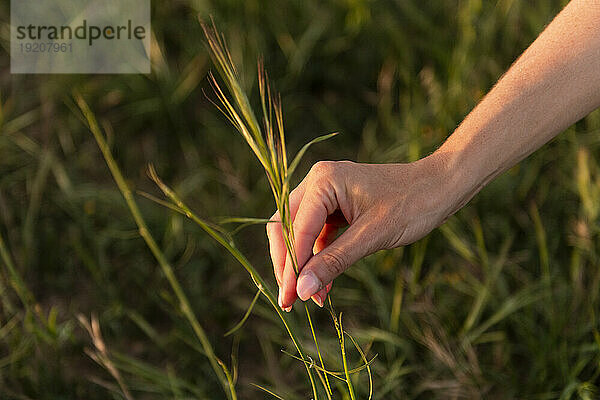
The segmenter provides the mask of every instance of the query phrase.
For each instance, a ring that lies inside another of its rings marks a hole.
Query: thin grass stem
[[[237,400],[235,388],[231,385],[227,375],[223,372],[225,368],[215,354],[212,346],[204,330],[193,312],[188,300],[176,277],[170,264],[151,234],[134,198],[131,190],[125,180],[116,162],[93,114],[86,102],[80,94],[74,93],[75,100],[84,116],[91,131],[101,151],[117,185],[123,196],[139,230],[140,235],[144,240],[158,262],[163,272],[171,286],[180,304],[181,311],[187,319],[200,342],[210,363],[226,394],[232,400]]]
[[[343,382],[347,381],[341,376],[345,376],[345,371],[333,371],[325,370],[321,367],[313,363],[308,364],[316,369],[329,375]],[[366,363],[354,368],[349,370],[349,374],[354,374],[360,372],[370,365],[374,362],[378,355],[374,355],[373,358]],[[303,361],[302,359],[284,350],[281,350],[282,353],[299,361]]]
[[[263,293],[282,321],[293,343],[303,360],[307,359],[306,354],[298,337],[291,326],[291,322],[286,314],[279,307],[273,293],[266,283],[266,282],[244,255],[234,246],[233,241],[227,239],[216,230],[211,227],[208,223],[201,219],[179,198],[177,194],[160,180],[153,166],[149,166],[149,174],[151,178],[163,192],[182,212],[185,215],[199,226],[216,241],[224,247],[246,270],[250,275],[257,288]],[[310,369],[306,367],[307,372],[309,377],[314,395],[316,392],[315,379]]]
[[[280,400],[284,400],[284,398],[270,390],[260,385],[253,383],[250,384],[255,387]]]
[[[339,326],[339,334],[340,346],[343,363],[346,379],[347,386],[349,390],[350,396],[352,400],[356,400],[354,389],[349,372],[347,359],[345,347],[345,343],[344,332],[342,322],[342,314],[341,312],[338,318],[339,323],[338,328]]]
[[[257,291],[242,319],[231,329],[224,334],[225,337],[229,336],[238,331],[244,324],[250,315],[261,293],[261,290],[257,290]]]
[[[366,369],[367,369],[367,373],[369,378],[369,398],[367,399],[371,400],[373,393],[373,382],[371,369],[368,361],[364,352],[355,339],[346,331],[343,332],[350,338],[356,349],[358,351],[362,358]]]
[[[311,315],[308,309],[308,305],[305,301],[304,306],[309,324],[310,328],[316,348],[320,363],[321,363],[321,367],[325,370],[325,366],[323,360],[319,347],[318,342],[312,320]],[[326,374],[323,383],[327,394],[330,399],[332,392],[330,384]]]
[[[1,234],[0,235],[0,256],[7,269],[10,283],[26,310],[29,311],[31,306],[33,303],[33,296],[26,286],[16,269],[9,251]]]

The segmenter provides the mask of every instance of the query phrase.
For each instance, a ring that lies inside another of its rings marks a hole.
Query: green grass
[[[559,9],[560,1],[535,2],[499,1],[394,2],[357,0],[333,2],[213,1],[154,2],[153,28],[156,39],[153,73],[149,76],[10,76],[7,29],[0,29],[0,188],[0,399],[123,399],[124,387],[133,399],[226,399],[223,382],[189,318],[192,312],[241,399],[266,399],[265,389],[287,399],[309,399],[311,390],[303,363],[271,303],[262,295],[241,327],[224,336],[243,319],[258,290],[236,259],[178,210],[170,210],[138,194],[164,198],[146,172],[150,162],[195,215],[228,228],[240,252],[269,286],[275,286],[262,225],[237,226],[257,220],[226,220],[231,216],[270,217],[275,206],[262,166],[202,92],[211,93],[207,77],[211,63],[197,18],[213,17],[224,33],[253,109],[261,110],[255,61],[261,55],[275,88],[281,92],[289,156],[318,134],[340,131],[339,138],[313,147],[298,166],[292,185],[320,158],[378,162],[415,160],[436,148]],[[342,312],[348,371],[368,363],[373,376],[373,396],[378,399],[482,398],[597,399],[600,382],[600,244],[599,240],[600,160],[600,112],[596,111],[524,162],[495,181],[443,227],[413,246],[376,254],[358,263],[335,283],[332,295],[338,314]],[[71,95],[75,89],[87,100],[157,249],[162,253],[190,306],[187,311],[145,241]],[[314,376],[327,375],[336,398],[348,391],[335,325],[326,311],[312,314],[319,329],[319,344],[328,375],[314,356]],[[317,355],[303,309],[288,316],[308,354]],[[356,399],[368,399],[370,386],[365,368],[350,376]],[[80,313],[93,333],[95,314],[102,341],[90,337]],[[8,3],[0,4],[0,21],[8,21]],[[360,343],[364,356],[353,346]]]

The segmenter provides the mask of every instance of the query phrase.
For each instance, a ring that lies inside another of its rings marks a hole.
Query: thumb
[[[298,297],[302,300],[305,301],[318,292],[357,261],[362,258],[370,254],[376,250],[374,235],[368,224],[362,223],[356,221],[341,235],[330,245],[314,256],[306,263],[298,277],[296,289]]]

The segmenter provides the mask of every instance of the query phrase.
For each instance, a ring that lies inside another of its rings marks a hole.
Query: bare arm
[[[302,268],[297,280],[282,240],[281,229],[275,224],[268,224],[269,243],[275,272],[280,288],[280,305],[287,310],[299,296],[303,301],[311,297],[318,304],[322,304],[333,280],[357,260],[376,251],[409,244],[423,237],[463,206],[488,182],[521,160],[600,105],[600,0],[572,0],[438,150],[431,155],[414,163],[377,165],[342,162],[318,163],[291,195],[291,210],[294,217],[298,263]],[[349,225],[348,229],[336,239],[341,220]]]
[[[458,209],[491,180],[514,165],[600,105],[600,0],[572,0],[527,50],[522,55],[489,93],[468,116],[437,152],[434,158],[438,157],[452,172],[453,181],[467,183],[462,201],[458,205]]]

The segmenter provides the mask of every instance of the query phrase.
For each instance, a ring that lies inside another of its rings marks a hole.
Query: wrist
[[[468,203],[493,177],[483,173],[485,170],[485,166],[481,165],[481,161],[469,155],[467,149],[448,149],[443,147],[421,160],[426,166],[427,170],[436,176],[439,186],[439,193],[444,199],[444,219],[449,217],[455,213]]]

